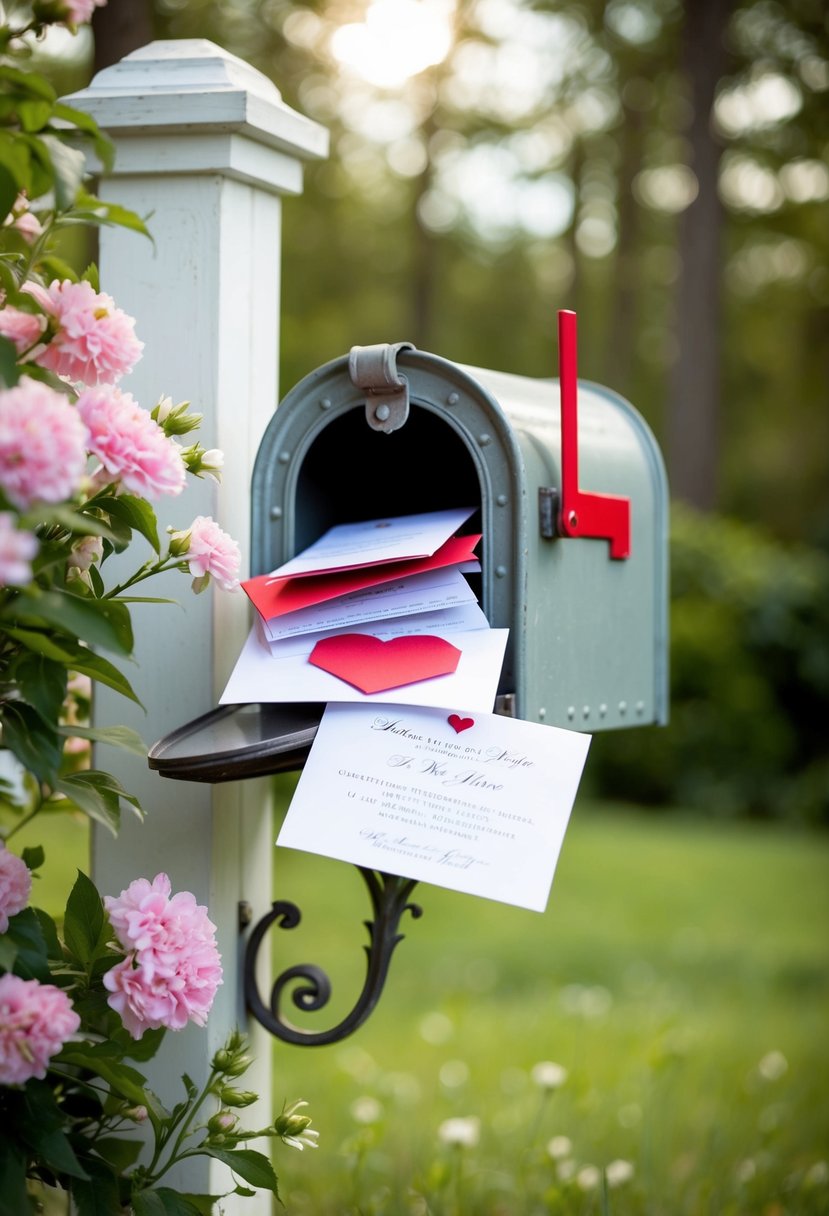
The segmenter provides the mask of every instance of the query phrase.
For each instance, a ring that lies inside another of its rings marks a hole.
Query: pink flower
[[[16,507],[25,510],[35,502],[58,503],[72,497],[80,486],[86,467],[86,429],[77,411],[62,394],[43,384],[24,376],[14,388],[0,392],[0,488]]]
[[[58,1052],[66,1041],[80,1027],[80,1019],[66,994],[56,987],[33,980],[24,980],[12,974],[5,974],[0,979],[0,1083],[7,1085],[21,1085],[33,1077],[44,1078],[50,1058]]]
[[[132,369],[140,357],[143,345],[134,335],[134,320],[117,307],[109,295],[96,292],[86,280],[77,283],[67,280],[53,282],[47,289],[29,282],[24,288],[39,302],[47,317],[53,336],[33,357],[39,365],[73,381],[81,381],[84,385],[113,384]]]
[[[241,556],[237,543],[210,517],[198,516],[190,526],[187,552],[182,556],[188,561],[190,573],[195,576],[193,586],[194,590],[201,591],[212,575],[224,590],[236,590],[239,585],[238,578]]]
[[[63,6],[66,10],[66,20],[71,25],[78,25],[90,21],[95,7],[103,7],[108,0],[63,0]]]
[[[8,851],[4,843],[0,841],[0,933],[6,933],[10,918],[24,909],[28,901],[32,883],[32,876],[24,861],[15,854]]]
[[[4,226],[14,228],[19,231],[26,241],[30,244],[42,234],[43,228],[38,218],[29,209],[29,203],[24,193],[19,194],[11,211],[4,221]]]
[[[193,895],[187,891],[171,895],[170,879],[162,872],[152,881],[137,879],[117,898],[105,897],[104,901],[117,940],[127,953],[125,959],[104,975],[103,982],[110,994],[108,1004],[118,1012],[124,1025],[133,1038],[139,1039],[145,1030],[163,1027],[180,1030],[190,1021],[203,1026],[222,978],[221,960],[215,943],[215,926],[208,918],[206,908],[197,904]]]
[[[130,394],[113,387],[100,387],[83,390],[78,399],[77,408],[90,433],[89,449],[100,459],[105,470],[127,490],[142,496],[156,498],[162,494],[178,495],[185,486],[186,472],[178,446],[166,436],[163,430]]]
[[[0,309],[0,334],[14,343],[19,356],[36,344],[45,330],[46,322],[44,316],[28,313],[10,305]]]
[[[0,512],[0,586],[24,586],[32,577],[30,562],[38,551],[38,543],[34,534],[15,528],[15,517],[9,512]]]

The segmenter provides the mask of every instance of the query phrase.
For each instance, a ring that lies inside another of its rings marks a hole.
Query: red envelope
[[[354,633],[331,636],[317,642],[309,657],[309,662],[369,695],[444,675],[452,674],[456,669],[462,652],[446,640],[434,635],[406,635],[386,640],[371,635]]]
[[[462,563],[471,559],[481,534],[452,537],[433,554],[425,558],[387,562],[381,565],[292,578],[275,578],[269,575],[258,576],[241,584],[259,613],[265,621],[290,612],[403,577]]]

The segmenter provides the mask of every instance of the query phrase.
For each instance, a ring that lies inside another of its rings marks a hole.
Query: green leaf
[[[39,908],[34,909],[45,942],[49,959],[63,961],[63,950],[60,943],[54,921],[46,912]]]
[[[100,646],[125,656],[132,654],[133,637],[129,611],[125,606],[109,600],[99,600],[56,589],[36,595],[18,597],[12,606],[17,620],[29,625],[44,622],[56,627],[62,632],[96,646]]]
[[[29,907],[9,919],[9,924],[5,937],[16,950],[15,973],[24,979],[36,979],[42,982],[49,982],[51,978],[48,962],[49,952],[42,928],[34,909]]]
[[[58,728],[58,733],[63,736],[70,737],[77,737],[109,745],[126,751],[143,759],[147,757],[148,747],[137,731],[125,726],[102,727],[90,728],[72,725]]]
[[[125,1140],[114,1137],[96,1137],[93,1144],[93,1151],[99,1155],[119,1173],[122,1173],[135,1163],[142,1149],[142,1141],[137,1138]]]
[[[119,1094],[134,1104],[147,1106],[151,1110],[151,1098],[145,1087],[145,1078],[138,1070],[112,1060],[103,1052],[84,1044],[67,1044],[54,1059],[58,1062],[73,1065],[97,1074]]]
[[[67,947],[84,966],[88,966],[98,950],[105,924],[104,912],[101,898],[95,886],[87,876],[78,870],[78,876],[69,897],[66,908],[64,923],[64,935]]]
[[[159,1028],[145,1031],[140,1040],[134,1040],[123,1028],[113,1035],[124,1057],[140,1062],[145,1062],[155,1056],[167,1032],[163,1026]]]
[[[19,382],[20,370],[17,361],[17,354],[15,345],[8,339],[0,336],[0,380],[5,388],[12,388]],[[3,186],[3,169],[0,165],[0,212],[4,206]],[[6,215],[10,208],[6,208]]]
[[[99,271],[97,266],[93,261],[87,265],[81,276],[81,281],[85,281],[89,283],[95,292],[100,292],[100,284]]]
[[[203,1194],[182,1193],[182,1197],[194,1205],[200,1214],[200,1216],[212,1216],[215,1206],[224,1196],[218,1195],[219,1196]],[[252,1196],[256,1192],[247,1192]]]
[[[3,744],[12,751],[24,767],[37,776],[39,780],[53,784],[61,758],[61,748],[56,730],[48,727],[34,708],[21,701],[0,704],[0,721],[3,727]]]
[[[268,1157],[258,1151],[249,1149],[231,1150],[202,1145],[200,1151],[228,1165],[234,1172],[254,1187],[268,1189],[278,1197],[278,1181],[272,1165]]]
[[[56,790],[70,799],[73,804],[95,821],[106,827],[116,836],[120,826],[121,800],[128,802],[134,809],[139,819],[144,816],[137,798],[127,793],[113,776],[96,770],[90,770],[68,775],[57,780],[55,786]]]
[[[95,499],[95,505],[108,514],[142,535],[148,540],[156,553],[160,553],[160,545],[158,536],[156,515],[149,503],[139,497],[125,494],[117,497],[111,496]]]
[[[132,1197],[132,1208],[134,1216],[202,1216],[204,1209],[198,1206],[183,1195],[168,1188],[158,1188],[139,1192]]]
[[[26,1192],[26,1157],[20,1156],[18,1148],[10,1136],[2,1136],[0,1140],[0,1216],[20,1216],[29,1211],[30,1207]]]
[[[71,665],[75,657],[75,649],[65,645],[59,645],[50,638],[48,634],[4,624],[4,632],[34,652],[67,665]]]
[[[42,655],[26,651],[21,653],[11,673],[20,691],[22,698],[36,710],[48,725],[53,726],[58,720],[66,694],[67,672],[65,664],[57,662]]]
[[[17,181],[5,165],[0,164],[0,212],[4,218],[11,212],[13,206],[19,190]]]
[[[76,200],[83,181],[85,170],[85,157],[82,151],[70,146],[54,135],[43,135],[38,138],[46,148],[52,166],[55,204],[58,211],[63,211],[72,207]]]
[[[52,104],[46,100],[34,99],[22,100],[17,104],[17,113],[23,130],[30,133],[41,131],[47,124],[52,116],[53,110]]]
[[[81,1165],[65,1133],[59,1130],[55,1130],[38,1136],[36,1141],[32,1146],[36,1154],[44,1163],[58,1174],[79,1179],[88,1179],[88,1175]]]
[[[42,846],[30,846],[23,849],[21,856],[28,869],[31,871],[38,869],[43,865],[45,858],[44,850]]]
[[[105,201],[91,195],[80,193],[74,214],[87,222],[122,227],[139,232],[152,240],[152,236],[143,219],[135,213],[117,204]]]
[[[2,65],[0,69],[0,80],[12,85],[18,90],[54,103],[56,98],[55,90],[48,80],[39,74],[28,70],[22,70],[9,65]]]
[[[111,141],[101,131],[94,119],[84,112],[69,106],[59,100],[54,106],[54,116],[71,123],[80,131],[91,139],[96,153],[100,160],[105,171],[111,169],[114,157],[114,147]],[[80,197],[85,198],[91,197],[82,193]]]
[[[123,1216],[124,1209],[121,1203],[117,1179],[110,1166],[104,1162],[91,1157],[84,1157],[83,1163],[89,1176],[89,1181],[76,1180],[72,1182],[71,1189],[74,1210],[78,1216]]]
[[[94,680],[104,684],[140,705],[142,704],[124,675],[112,664],[101,656],[95,655],[88,651],[78,648],[78,652],[72,657],[70,665],[74,671],[90,676]]]
[[[12,972],[14,967],[18,952],[14,942],[5,934],[0,936],[0,969],[6,972]]]

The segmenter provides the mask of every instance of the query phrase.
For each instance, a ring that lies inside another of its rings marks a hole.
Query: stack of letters
[[[491,629],[464,574],[481,569],[473,553],[481,534],[457,535],[474,512],[468,507],[335,526],[304,551],[271,573],[242,584],[258,612],[256,621],[221,699],[222,703],[269,702],[380,701],[439,707],[458,706],[490,712],[494,703],[508,630]]]

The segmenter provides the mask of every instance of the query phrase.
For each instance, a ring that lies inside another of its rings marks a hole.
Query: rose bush
[[[266,1128],[245,1131],[236,1112],[257,1098],[231,1085],[251,1063],[238,1032],[214,1055],[211,1073],[201,1090],[183,1076],[184,1097],[170,1109],[150,1090],[138,1065],[154,1056],[166,1031],[204,1025],[223,974],[213,924],[190,892],[173,892],[167,875],[136,879],[119,895],[102,898],[89,878],[79,872],[59,924],[30,903],[33,875],[45,862],[42,848],[8,849],[18,830],[45,810],[81,813],[117,834],[123,808],[143,817],[138,801],[109,773],[89,767],[89,744],[102,742],[146,756],[144,741],[126,727],[88,725],[89,699],[97,682],[138,700],[120,665],[134,649],[130,613],[136,585],[162,571],[180,569],[201,592],[212,578],[227,591],[238,587],[239,548],[211,517],[201,516],[162,539],[151,500],[181,495],[188,476],[220,478],[222,452],[179,440],[199,427],[200,415],[164,396],[149,410],[119,386],[143,352],[133,321],[99,286],[94,266],[80,278],[57,255],[60,232],[70,224],[119,224],[145,232],[141,218],[95,198],[84,189],[84,140],[106,164],[110,149],[91,119],[60,102],[47,81],[15,62],[50,23],[74,28],[105,0],[38,0],[0,15],[0,315],[0,1127],[0,1216],[21,1216],[37,1208],[32,1187],[62,1187],[78,1216],[200,1216],[214,1211],[222,1195],[183,1195],[159,1182],[174,1164],[202,1153],[229,1165],[237,1194],[278,1187],[270,1159],[244,1143],[262,1135],[299,1147],[316,1144],[309,1119],[292,1107]],[[113,584],[107,562],[136,545],[150,555]]]

